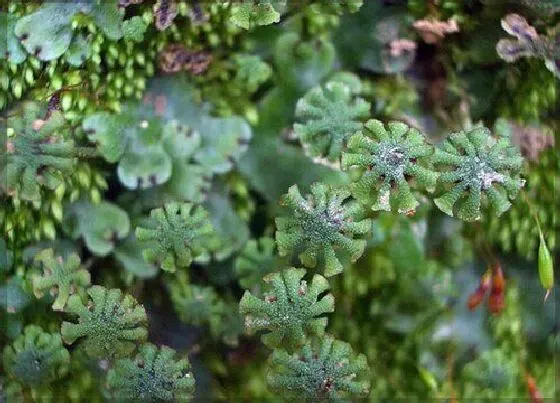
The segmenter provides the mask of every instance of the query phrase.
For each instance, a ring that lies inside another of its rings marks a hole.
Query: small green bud
[[[144,66],[146,61],[145,56],[143,53],[137,53],[135,58],[137,63],[142,66]]]
[[[71,85],[70,86],[79,84],[82,80],[81,75],[80,77],[80,72],[76,70],[69,73],[66,77],[67,85]]]
[[[53,75],[53,76],[50,83],[50,87],[54,90],[60,90],[63,86],[63,82],[62,78],[58,75]]]
[[[538,226],[540,241],[538,253],[538,268],[541,285],[546,289],[545,302],[548,297],[554,285],[554,273],[553,262],[551,254],[546,244],[540,225]]]
[[[256,126],[258,123],[259,118],[258,113],[255,107],[251,106],[245,109],[245,116],[248,121],[252,126]]]
[[[0,74],[0,87],[4,90],[8,90],[10,81],[10,79],[8,75],[5,71],[1,71]]]
[[[91,201],[95,204],[99,204],[101,201],[101,196],[99,191],[97,188],[93,188],[90,192]]]
[[[62,110],[67,111],[71,108],[72,104],[72,94],[70,93],[65,93],[61,98],[61,106]]]
[[[437,390],[437,382],[433,374],[424,368],[419,366],[418,370],[421,377],[425,384],[428,386],[430,390]]]
[[[138,77],[140,78],[136,78],[134,81],[137,89],[142,90],[144,90],[146,86],[146,81],[144,77]]]
[[[131,86],[127,84],[126,83],[123,90],[126,97],[130,97],[134,92],[134,88]]]
[[[78,181],[80,184],[81,185],[86,188],[89,188],[91,183],[90,178],[88,174],[82,170],[79,170],[77,174]]]
[[[56,237],[56,232],[54,224],[52,220],[48,219],[44,219],[42,223],[42,230],[45,235],[48,239],[54,240]]]
[[[21,81],[17,79],[14,79],[12,82],[12,91],[14,95],[17,99],[21,98],[23,91],[23,86]]]
[[[78,189],[75,189],[71,192],[70,197],[70,202],[72,202],[72,203],[78,200],[80,193]]]
[[[128,79],[132,79],[134,75],[134,69],[131,67],[127,67],[125,70],[125,77]]]
[[[53,215],[53,216],[58,222],[62,221],[63,216],[63,212],[62,205],[60,202],[56,201],[52,201],[51,208]]]
[[[97,186],[103,189],[106,189],[107,187],[107,183],[105,179],[101,174],[97,173],[94,176],[94,181]]]
[[[119,54],[117,47],[113,44],[110,44],[108,48],[108,54],[116,58],[120,55]]]
[[[33,85],[34,81],[34,79],[33,70],[30,68],[26,68],[25,71],[25,80],[29,85]]]
[[[88,101],[87,97],[83,96],[80,96],[78,100],[78,107],[80,111],[83,111],[86,107],[88,103]]]

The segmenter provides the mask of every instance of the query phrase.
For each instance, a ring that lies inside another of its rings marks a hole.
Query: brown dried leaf
[[[164,72],[171,73],[182,71],[187,71],[195,75],[204,73],[207,69],[213,58],[209,52],[203,51],[192,51],[179,44],[173,44],[165,48],[159,55],[159,66]]]
[[[419,20],[414,22],[413,26],[425,42],[429,44],[435,44],[440,42],[444,37],[447,34],[459,32],[459,27],[454,19],[449,19],[448,21],[426,20]]]

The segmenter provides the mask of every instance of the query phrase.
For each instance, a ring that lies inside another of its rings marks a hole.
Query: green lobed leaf
[[[41,201],[41,187],[53,189],[63,182],[63,175],[71,172],[77,161],[77,152],[73,141],[64,138],[67,128],[62,114],[58,111],[53,112],[49,119],[45,121],[41,119],[44,115],[45,110],[35,103],[26,102],[13,116],[8,119],[8,130],[0,132],[1,139],[6,148],[6,152],[0,158],[0,186],[2,190],[10,195],[26,200],[37,202]],[[12,134],[8,137],[11,130]]]
[[[141,346],[140,350],[134,359],[124,358],[117,361],[107,374],[107,385],[111,395],[117,401],[128,401],[132,399],[143,402],[168,401],[189,401],[194,393],[195,383],[188,358],[176,359],[176,352],[171,348],[164,346],[159,348],[148,343]]]
[[[307,267],[315,267],[318,262],[324,267],[324,274],[328,277],[342,272],[343,266],[340,260],[341,253],[347,255],[353,263],[363,254],[366,242],[361,236],[369,233],[371,229],[371,219],[363,219],[363,210],[358,203],[350,199],[350,192],[344,189],[336,188],[320,183],[314,183],[311,187],[311,194],[304,198],[296,185],[292,186],[283,198],[281,203],[288,207],[287,215],[276,218],[276,239],[280,256],[285,256],[297,253],[301,262]]]
[[[322,86],[313,88],[301,99],[297,102],[295,116],[300,123],[294,124],[294,132],[299,138],[308,154],[313,157],[325,157],[331,161],[338,161],[350,135],[362,127],[362,121],[368,117],[370,109],[370,104],[361,98],[353,96],[351,87],[340,81],[331,81]]]
[[[60,334],[56,333],[47,333],[43,331],[41,327],[34,325],[29,325],[24,330],[23,334],[16,339],[13,343],[5,347],[3,351],[3,362],[4,368],[8,375],[19,382],[32,386],[36,386],[50,383],[65,376],[68,371],[70,360],[70,354],[63,346]]]
[[[96,285],[86,290],[89,297],[88,301],[85,305],[78,295],[73,295],[69,298],[65,313],[78,316],[78,322],[62,322],[61,333],[64,343],[73,344],[78,340],[89,356],[96,358],[117,358],[126,356],[132,353],[136,348],[137,343],[141,343],[147,340],[147,317],[143,306],[137,304],[136,300],[130,295],[122,295],[119,289],[108,289]]]
[[[284,396],[309,401],[337,401],[344,398],[362,398],[368,395],[369,388],[367,358],[362,354],[355,357],[349,344],[336,340],[330,336],[324,336],[317,344],[307,343],[296,353],[292,355],[281,349],[274,350],[270,362],[270,366],[267,376],[268,383],[271,388]]]
[[[207,252],[207,240],[214,230],[209,220],[208,213],[203,207],[194,205],[190,203],[168,203],[162,208],[151,210],[150,217],[143,225],[136,228],[136,236],[139,241],[145,242],[147,247],[143,250],[143,255],[146,261],[161,267],[164,271],[174,272],[179,268],[185,268],[189,266],[193,259]]]
[[[418,130],[400,122],[390,122],[386,127],[378,120],[370,120],[365,124],[363,129],[352,135],[348,143],[348,151],[343,153],[341,163],[343,168],[358,168],[354,182],[351,187],[352,193],[359,201],[371,207],[373,211],[383,210],[409,214],[414,212],[419,203],[412,192],[413,189],[426,190],[430,192],[435,190],[437,175],[431,168],[431,157],[434,151],[432,146],[427,144],[425,136]]]
[[[63,260],[62,256],[55,256],[52,249],[46,249],[35,255],[35,261],[41,263],[43,274],[34,276],[32,281],[34,294],[37,298],[41,298],[46,291],[50,291],[51,295],[56,297],[52,306],[52,310],[59,311],[63,309],[70,295],[84,289],[91,284],[90,273],[80,265],[80,258],[76,253]]]
[[[511,204],[508,199],[514,199],[525,183],[519,176],[523,160],[516,147],[511,144],[509,139],[503,137],[498,139],[493,137],[489,129],[481,126],[477,126],[470,130],[451,134],[441,148],[437,148],[433,158],[434,163],[441,172],[437,181],[442,189],[440,196],[434,200],[437,207],[448,215],[457,217],[465,221],[475,221],[480,219],[483,205],[489,205],[498,216],[510,208]]]
[[[250,333],[265,330],[269,331],[262,336],[263,343],[272,349],[282,345],[292,347],[299,346],[306,340],[306,336],[323,336],[328,320],[323,314],[334,312],[334,298],[332,294],[322,295],[330,287],[327,281],[323,276],[315,275],[309,285],[303,278],[307,272],[303,269],[288,268],[280,272],[267,275],[263,280],[270,286],[262,299],[255,296],[250,292],[246,290],[239,304],[240,313],[245,315],[245,326]]]

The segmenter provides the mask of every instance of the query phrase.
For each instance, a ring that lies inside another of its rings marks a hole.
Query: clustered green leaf
[[[356,261],[362,254],[367,241],[358,237],[369,233],[371,226],[371,220],[363,217],[363,211],[359,203],[351,199],[349,190],[334,187],[320,183],[314,183],[311,187],[311,194],[304,198],[296,185],[290,187],[288,193],[283,197],[282,202],[288,209],[286,216],[276,218],[276,239],[280,255],[285,256],[297,253],[301,262],[307,267],[315,267],[319,261],[324,267],[324,274],[328,277],[342,272],[343,266],[339,258],[340,253],[346,253],[351,261]]]
[[[118,360],[107,376],[107,385],[112,397],[118,401],[128,401],[132,400],[142,402],[179,401],[189,401],[193,396],[195,383],[190,364],[187,358],[177,360],[173,349],[163,346],[159,348],[148,343],[143,345],[134,359],[126,358]]]
[[[264,294],[264,301],[246,291],[239,304],[240,312],[246,316],[245,324],[248,331],[252,333],[256,331],[269,330],[262,337],[263,343],[272,348],[277,347],[284,343],[289,346],[297,346],[303,343],[308,335],[323,336],[328,319],[322,315],[334,311],[334,297],[330,294],[320,296],[330,288],[327,281],[322,275],[314,275],[310,285],[303,279],[306,273],[304,269],[289,268],[277,273],[274,273],[264,277],[264,281],[270,285],[271,291]]]
[[[4,151],[0,157],[0,173],[1,189],[10,195],[26,200],[41,202],[41,185],[53,190],[63,182],[63,175],[71,172],[77,161],[77,153],[73,141],[65,139],[63,135],[65,123],[62,113],[55,111],[46,122],[41,119],[45,111],[38,104],[32,103],[26,103],[22,105],[23,111],[23,117],[16,116],[8,120],[8,129],[4,128],[0,134]]]
[[[267,377],[268,382],[272,389],[291,397],[308,401],[338,400],[352,396],[366,396],[370,387],[367,378],[368,368],[366,358],[363,354],[355,356],[349,344],[336,340],[329,336],[325,336],[315,345],[308,343],[301,348],[297,353],[290,355],[287,351],[280,349],[274,351],[271,358],[271,368]]]
[[[147,246],[143,252],[145,260],[154,264],[169,272],[175,272],[177,268],[185,268],[189,266],[194,258],[207,253],[207,242],[214,229],[209,220],[208,212],[203,207],[194,205],[190,203],[168,203],[162,208],[153,209],[150,215],[150,220],[146,221],[144,225],[136,229],[136,236],[138,240],[147,242]]]
[[[475,221],[480,219],[481,215],[480,209],[482,204],[489,204],[496,213],[500,215],[510,208],[511,204],[508,199],[514,199],[519,191],[524,185],[524,181],[519,176],[523,159],[516,148],[505,138],[496,139],[487,128],[479,126],[470,130],[451,134],[441,148],[437,148],[432,161],[441,172],[438,182],[443,188],[442,195],[434,200],[439,209],[451,216],[455,215],[465,221]]]
[[[275,9],[269,0],[241,0],[238,4],[234,4],[231,16],[231,21],[235,24],[247,30],[254,28],[256,26],[269,25],[276,22],[279,22],[280,18],[280,14]]]
[[[29,325],[24,330],[23,334],[18,337],[12,344],[5,347],[3,351],[3,366],[5,371],[13,378],[17,381],[29,385],[35,386],[43,384],[47,384],[66,375],[68,371],[70,360],[70,354],[63,346],[60,334],[56,333],[47,333],[43,331],[41,327],[34,325]]]
[[[332,162],[339,159],[350,135],[362,127],[362,121],[369,115],[370,104],[362,98],[355,97],[351,87],[340,81],[329,81],[323,86],[319,86],[310,90],[296,105],[296,118],[300,123],[294,124],[294,130],[309,155],[315,157],[325,157]]]
[[[130,295],[123,296],[119,289],[108,289],[96,285],[86,290],[90,298],[85,305],[79,295],[72,295],[69,299],[65,312],[78,316],[78,323],[62,322],[61,333],[64,343],[73,344],[78,340],[89,356],[97,358],[115,358],[127,356],[135,350],[137,344],[147,340],[147,319],[144,307],[137,304],[136,300]]]
[[[43,271],[43,275],[37,275],[33,277],[33,289],[36,297],[41,298],[46,290],[50,291],[52,295],[56,297],[51,309],[59,311],[63,309],[70,295],[90,285],[90,273],[80,265],[80,259],[78,255],[73,253],[64,261],[61,255],[55,257],[52,249],[45,249],[35,256],[35,260],[41,263]]]
[[[387,130],[379,120],[369,120],[365,125],[363,130],[359,131],[350,138],[348,146],[348,152],[343,152],[341,164],[343,168],[359,167],[360,175],[351,187],[353,196],[361,202],[370,206],[373,211],[384,210],[388,211],[395,210],[400,213],[409,213],[414,212],[419,203],[411,190],[410,183],[428,191],[434,191],[438,174],[430,168],[430,158],[433,153],[433,147],[427,144],[425,136],[419,131],[400,122],[390,122]]]

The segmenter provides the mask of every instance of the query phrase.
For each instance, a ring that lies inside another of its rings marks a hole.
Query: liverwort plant
[[[144,227],[137,227],[136,236],[138,240],[147,242],[147,247],[143,253],[145,260],[159,266],[166,271],[175,272],[177,268],[185,268],[189,266],[194,258],[206,252],[207,245],[204,244],[213,230],[212,225],[208,219],[208,212],[200,206],[196,206],[190,203],[168,203],[162,208],[151,210],[150,220],[146,222]]]
[[[499,215],[509,209],[511,205],[509,199],[514,199],[519,191],[524,185],[524,180],[520,178],[519,174],[523,159],[516,148],[512,146],[509,139],[505,138],[496,139],[486,127],[478,126],[470,130],[451,134],[442,147],[437,149],[432,160],[441,172],[438,181],[442,187],[441,195],[434,200],[439,209],[451,216],[455,215],[463,221],[475,221],[481,218],[481,206],[488,205]]]
[[[303,278],[307,272],[303,269],[291,268],[265,276],[264,280],[270,287],[270,291],[266,293],[263,300],[246,291],[239,304],[240,312],[246,316],[245,325],[249,332],[266,330],[270,331],[262,336],[262,341],[271,348],[278,347],[282,343],[292,347],[300,345],[305,339],[307,334],[322,336],[329,319],[321,315],[334,311],[334,297],[330,294],[320,296],[330,287],[327,281],[322,275],[315,275],[309,285]]]
[[[344,152],[341,161],[343,168],[358,168],[355,182],[351,185],[352,195],[375,211],[383,210],[409,214],[414,212],[419,203],[412,192],[411,185],[432,192],[435,188],[437,173],[430,168],[430,161],[433,154],[433,147],[427,143],[424,135],[419,131],[400,122],[390,122],[386,129],[380,120],[369,120],[364,126],[363,130],[359,131],[350,138],[348,145],[348,152]]]
[[[62,322],[61,333],[64,342],[71,345],[79,339],[87,354],[96,358],[110,358],[127,356],[136,349],[137,344],[147,340],[147,331],[146,327],[147,319],[145,310],[132,296],[128,295],[123,296],[119,289],[107,289],[100,286],[93,286],[86,291],[89,296],[88,302],[84,304],[80,296],[72,295],[68,301],[68,305],[64,312],[78,316],[78,323]]]
[[[340,257],[343,253],[347,254],[351,261],[356,261],[362,254],[367,241],[361,237],[370,232],[371,220],[364,217],[364,213],[359,203],[351,199],[350,191],[340,188],[334,188],[328,185],[320,183],[314,183],[311,187],[311,193],[304,198],[296,185],[290,187],[287,194],[283,196],[281,203],[287,207],[287,215],[276,218],[276,239],[280,256],[285,256],[296,253],[304,266],[314,268],[319,262],[324,268],[324,274],[328,277],[342,272],[343,268]]]
[[[286,393],[290,397],[307,401],[335,401],[352,396],[363,396],[367,394],[370,382],[366,380],[368,369],[366,358],[363,354],[355,356],[349,344],[336,340],[330,336],[325,336],[315,344],[307,343],[296,353],[291,355],[283,349],[278,349],[273,352],[271,359],[271,368],[267,378],[268,382],[272,389],[282,393]]]
[[[37,104],[28,102],[23,105],[21,115],[16,115],[8,119],[8,127],[3,129],[0,135],[4,149],[0,157],[0,188],[8,194],[21,199],[37,202],[41,202],[41,188],[54,189],[64,181],[64,175],[69,174],[76,165],[78,155],[83,154],[93,154],[93,150],[76,147],[73,140],[67,140],[68,129],[61,111],[55,111],[48,120],[43,120],[44,110]]]
[[[339,159],[342,151],[345,146],[349,136],[362,127],[362,122],[369,115],[370,104],[360,97],[356,97],[354,92],[358,92],[361,88],[361,84],[357,88],[353,88],[344,81],[328,81],[325,85],[313,88],[297,103],[295,112],[298,123],[294,124],[294,131],[301,141],[307,153],[313,157],[324,157],[331,161],[335,161]]]
[[[176,354],[173,349],[163,346],[159,348],[147,342],[141,347],[139,352],[133,359],[125,358],[116,361],[115,365],[107,374],[107,385],[111,395],[115,400],[124,402],[132,400],[145,402],[174,401],[184,402],[190,400],[194,392],[195,381],[192,373],[190,364],[187,358],[179,359],[174,358]]]
[[[5,347],[3,351],[3,362],[4,368],[8,375],[19,382],[34,386],[48,383],[61,378],[67,374],[69,368],[70,358],[70,354],[64,347],[59,333],[46,333],[41,327],[34,325],[29,325],[24,329],[23,334],[16,339],[12,344]]]
[[[80,257],[76,254],[72,254],[64,261],[60,255],[55,257],[52,249],[45,249],[35,256],[35,260],[41,263],[43,272],[42,276],[37,275],[33,277],[33,288],[35,296],[39,298],[43,296],[45,291],[49,290],[52,295],[56,296],[52,308],[54,310],[62,310],[71,294],[76,293],[80,288],[82,290],[90,284],[90,273],[80,265]]]

